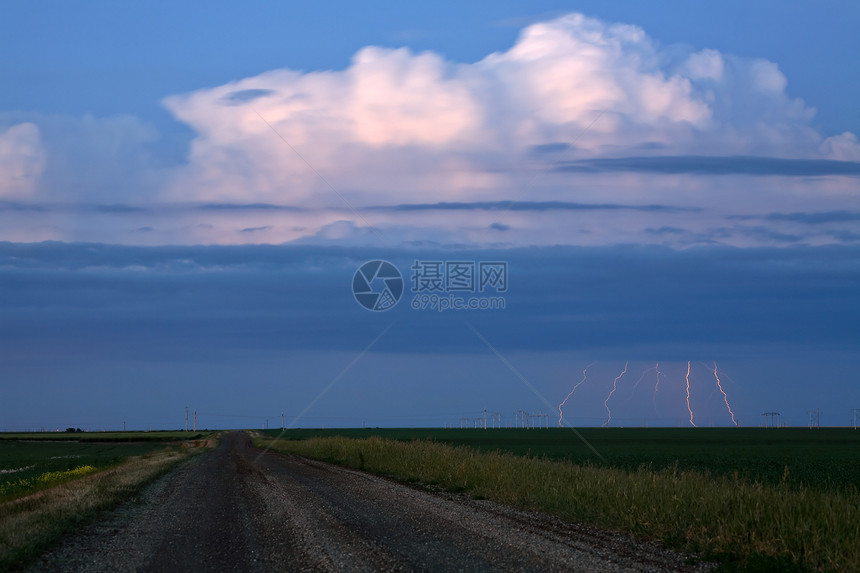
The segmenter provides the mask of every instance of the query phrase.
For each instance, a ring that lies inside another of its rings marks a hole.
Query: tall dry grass
[[[672,469],[653,471],[644,467],[634,471],[524,457],[503,453],[482,453],[472,449],[422,441],[405,442],[375,438],[361,440],[333,437],[302,440],[278,440],[264,443],[276,449],[389,475],[399,479],[440,485],[451,491],[460,491],[515,506],[542,511],[639,536],[664,540],[669,545],[687,550],[742,560],[762,556],[823,571],[860,571],[860,495],[856,490],[825,492],[792,487],[766,485],[735,477],[713,478],[703,474]]]

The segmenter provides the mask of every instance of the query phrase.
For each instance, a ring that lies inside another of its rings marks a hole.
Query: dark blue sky
[[[728,381],[726,389],[742,422],[756,424],[761,409],[779,409],[790,423],[804,423],[806,408],[822,407],[829,423],[847,423],[846,405],[860,398],[856,384],[859,250],[847,247],[784,249],[699,248],[684,251],[636,246],[494,250],[442,250],[272,246],[147,248],[55,243],[28,245],[0,244],[1,373],[14,400],[4,401],[4,427],[59,424],[108,426],[124,421],[141,426],[172,424],[186,402],[199,409],[207,425],[230,425],[228,414],[249,425],[252,419],[299,414],[378,334],[391,328],[297,424],[316,425],[398,425],[394,413],[431,424],[450,423],[488,407],[508,414],[518,408],[550,411],[540,396],[557,405],[590,362],[595,380],[580,389],[581,400],[571,404],[580,424],[602,422],[604,393],[627,359],[634,365],[621,386],[616,421],[676,424],[686,413],[679,402],[686,360],[694,363],[694,404],[703,421],[727,424],[707,366],[716,361]],[[357,305],[350,290],[352,275],[362,262],[380,256],[393,262],[407,278],[413,260],[452,259],[508,261],[510,284],[505,311],[438,311],[410,309],[411,292],[391,311],[372,314]],[[658,361],[667,374],[665,403],[653,404],[651,375],[634,394],[631,384]],[[538,397],[499,360],[469,327],[474,327],[539,390]]]

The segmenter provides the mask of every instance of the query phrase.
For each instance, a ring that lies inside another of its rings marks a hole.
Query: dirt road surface
[[[698,571],[710,569],[708,564],[688,565],[688,556],[665,550],[657,544],[635,542],[628,538],[538,514],[516,510],[493,503],[403,485],[381,477],[287,455],[254,449],[247,435],[238,432],[226,435],[217,449],[190,460],[148,488],[136,502],[123,504],[95,523],[70,536],[31,567],[33,571],[542,571]]]

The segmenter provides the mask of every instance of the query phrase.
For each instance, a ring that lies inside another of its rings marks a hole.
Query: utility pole
[[[853,416],[853,429],[856,430],[857,428],[857,418],[858,410],[860,410],[860,409],[856,408],[852,408]]]
[[[194,430],[196,433],[197,429],[197,412],[195,408],[194,413]]]
[[[188,406],[186,406],[185,409],[185,431],[188,432]]]
[[[816,407],[816,409],[808,411],[808,413],[810,416],[809,427],[811,428],[815,427],[820,429],[820,409]]]
[[[486,408],[484,408],[483,413],[484,417],[483,428],[485,431],[487,428],[487,412]]]
[[[126,423],[124,420],[123,425],[123,432],[127,431],[126,430]],[[855,417],[856,419],[856,416]]]
[[[285,421],[284,412],[282,412],[282,426],[281,430],[284,431],[285,425]]]

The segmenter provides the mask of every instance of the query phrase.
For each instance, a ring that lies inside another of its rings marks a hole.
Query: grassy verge
[[[89,469],[71,470],[64,475],[48,476],[49,479],[60,480],[60,484],[0,504],[0,571],[22,566],[63,535],[89,521],[101,510],[108,508],[127,498],[189,456],[205,450],[213,442],[209,441],[187,442],[181,446],[129,458],[122,463],[99,472],[91,473]]]
[[[578,428],[578,433],[605,458],[601,461],[570,428],[553,428],[536,430],[516,429],[434,429],[388,428],[305,430],[267,431],[267,435],[298,439],[338,436],[357,438],[376,436],[404,441],[424,439],[456,446],[462,445],[486,452],[502,451],[520,455],[570,461],[579,465],[594,463],[632,471],[645,464],[656,470],[678,468],[684,471],[697,471],[715,476],[732,477],[735,473],[752,481],[775,485],[787,484],[793,486],[823,490],[860,489],[860,432],[847,428],[782,428],[778,430],[765,428],[605,428]],[[786,479],[786,466],[790,469]]]
[[[792,566],[824,571],[860,570],[860,494],[854,487],[837,491],[822,491],[793,486],[767,484],[733,476],[712,477],[699,472],[666,468],[655,471],[645,467],[630,470],[488,452],[425,441],[405,442],[374,437],[360,440],[338,437],[299,440],[259,440],[272,448],[426,484],[438,484],[450,491],[465,493],[524,508],[537,510],[643,537],[661,539],[669,545],[746,566],[760,562],[783,570]]]

